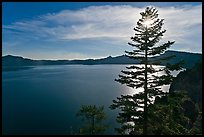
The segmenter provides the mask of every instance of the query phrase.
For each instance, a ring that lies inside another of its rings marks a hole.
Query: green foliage
[[[190,99],[186,92],[181,91],[177,91],[169,94],[163,97],[158,97],[155,101],[154,105],[150,105],[148,109],[149,109],[149,117],[150,121],[149,126],[149,134],[160,135],[193,135],[201,133],[201,127],[199,130],[199,126],[201,126],[201,121],[195,120],[192,117],[192,116],[188,114],[194,112],[194,116],[197,119],[201,118],[200,117],[198,108],[197,108],[195,103]],[[189,110],[187,106],[191,106]]]
[[[202,111],[202,62],[201,62],[199,63],[198,63],[193,67],[190,69],[188,69],[178,74],[176,78],[174,80],[170,87],[169,92],[173,92],[177,90],[183,90],[187,91],[188,95],[191,97],[194,102],[198,104],[200,110]],[[184,83],[186,84],[183,84]]]
[[[113,104],[109,107],[112,109],[120,109],[121,111],[117,117],[117,121],[122,124],[120,128],[116,129],[119,134],[149,134],[148,128],[150,124],[149,118],[148,106],[153,104],[152,99],[158,96],[161,96],[167,94],[162,91],[161,86],[165,85],[169,85],[173,81],[173,77],[170,72],[174,70],[178,70],[181,69],[180,65],[184,62],[178,62],[174,65],[166,64],[166,67],[156,68],[151,65],[156,64],[161,64],[161,62],[169,60],[175,56],[168,56],[161,58],[157,58],[162,54],[174,43],[169,41],[163,44],[157,45],[155,44],[159,42],[166,30],[162,30],[162,27],[164,19],[158,19],[158,11],[154,8],[146,7],[145,12],[141,12],[142,17],[137,23],[136,27],[134,28],[135,36],[131,38],[132,42],[127,43],[134,48],[136,48],[132,51],[124,51],[128,54],[125,55],[130,58],[140,62],[143,66],[135,66],[125,67],[129,70],[121,71],[124,75],[119,75],[119,79],[116,79],[117,82],[124,84],[132,88],[141,88],[145,89],[141,92],[137,92],[132,95],[121,95],[121,97],[117,97],[117,100],[113,100]],[[167,72],[162,75],[156,75],[160,72]]]
[[[101,106],[97,107],[94,105],[83,105],[79,108],[81,109],[76,113],[76,116],[81,116],[83,121],[86,121],[86,123],[80,130],[80,134],[103,134],[108,127],[107,125],[103,125],[102,122],[104,119],[105,121],[106,116],[104,112],[104,106]]]

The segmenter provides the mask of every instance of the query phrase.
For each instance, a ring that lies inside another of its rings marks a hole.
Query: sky
[[[134,32],[133,28],[136,26],[136,22],[141,18],[140,12],[143,12],[147,6],[154,6],[158,11],[159,17],[164,19],[163,29],[167,30],[161,42],[174,41],[176,42],[169,50],[183,51],[197,53],[202,53],[202,2],[2,2],[2,55],[15,55],[33,59],[83,59],[94,58],[92,59],[103,58],[109,56],[116,56],[125,54],[125,49],[130,51],[133,49],[126,43],[131,42],[130,37],[134,36]]]

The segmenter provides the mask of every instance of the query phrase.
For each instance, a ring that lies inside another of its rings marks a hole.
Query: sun
[[[151,27],[151,26],[153,22],[154,21],[149,19],[145,21],[144,21],[143,25],[148,28]]]

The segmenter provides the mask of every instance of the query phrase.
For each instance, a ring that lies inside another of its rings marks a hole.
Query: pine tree
[[[182,62],[179,62],[173,65],[166,63],[166,65],[162,67],[153,67],[153,65],[159,65],[163,62],[173,58],[174,55],[161,58],[159,55],[165,53],[166,49],[170,47],[174,42],[169,41],[165,43],[160,45],[155,44],[159,42],[166,30],[162,30],[162,27],[164,19],[158,19],[158,10],[152,7],[151,8],[147,7],[144,12],[140,13],[142,17],[137,23],[136,27],[134,28],[135,36],[131,38],[132,42],[127,43],[135,49],[132,51],[126,51],[126,56],[132,59],[139,60],[141,65],[134,65],[127,67],[126,71],[122,70],[123,75],[119,75],[119,79],[114,80],[135,89],[140,88],[144,90],[141,92],[137,92],[132,95],[121,95],[121,97],[117,97],[117,100],[113,100],[113,104],[109,108],[114,109],[119,108],[121,111],[117,117],[117,121],[123,125],[119,128],[116,128],[119,134],[148,134],[148,105],[153,104],[153,99],[157,96],[161,96],[169,93],[162,91],[161,86],[165,85],[169,85],[173,79],[173,75],[171,75],[171,71],[176,70],[180,70]],[[165,72],[164,74],[160,74],[161,72]]]
[[[97,107],[94,105],[82,105],[80,109],[77,113],[76,116],[80,116],[84,118],[82,119],[87,121],[87,125],[82,129],[85,131],[82,131],[86,134],[92,134],[90,135],[97,134],[102,134],[108,127],[107,125],[103,125],[101,122],[106,118],[106,116],[104,112],[104,107],[102,106]]]

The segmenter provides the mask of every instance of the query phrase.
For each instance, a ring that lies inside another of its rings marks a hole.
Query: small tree
[[[104,132],[106,130],[107,126],[102,124],[101,122],[106,118],[106,116],[104,112],[104,107],[102,106],[97,107],[94,105],[82,105],[80,109],[77,113],[76,115],[78,116],[82,116],[84,118],[81,120],[85,120],[87,121],[87,125],[84,128],[84,132],[92,135],[95,134],[100,134]]]
[[[158,43],[162,37],[166,30],[162,30],[162,27],[164,19],[158,19],[158,9],[146,7],[145,12],[141,12],[142,18],[137,22],[137,26],[134,28],[135,32],[135,36],[130,38],[133,42],[128,44],[134,48],[137,48],[132,51],[125,51],[127,56],[132,59],[139,60],[142,65],[138,66],[134,65],[127,67],[128,71],[120,71],[125,75],[119,75],[119,79],[116,79],[117,82],[124,84],[132,88],[143,88],[143,92],[138,92],[132,95],[121,95],[121,97],[117,97],[117,100],[113,100],[113,104],[109,108],[114,109],[118,108],[122,111],[118,114],[117,120],[122,126],[116,129],[120,134],[127,134],[131,133],[138,134],[148,134],[148,105],[153,103],[153,99],[157,96],[168,94],[162,91],[161,86],[168,85],[172,82],[173,78],[170,71],[181,69],[181,62],[171,65],[168,63],[163,67],[156,68],[151,65],[160,65],[164,61],[169,60],[175,56],[167,56],[162,58],[158,56],[162,54],[174,43],[169,41],[163,44],[157,46],[156,43]],[[165,72],[165,74],[158,75],[156,74],[160,72]]]

